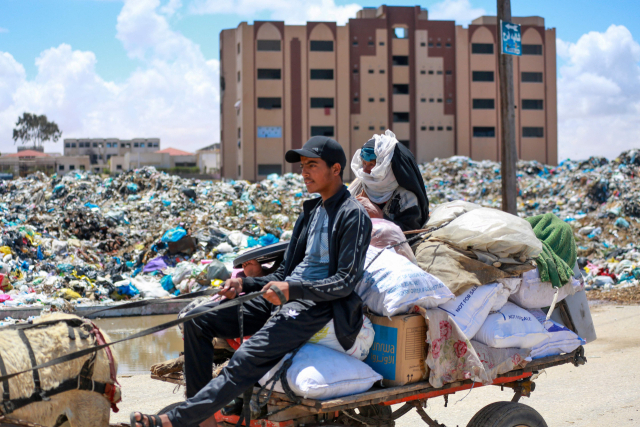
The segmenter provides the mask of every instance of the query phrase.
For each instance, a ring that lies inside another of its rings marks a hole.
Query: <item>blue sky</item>
[[[276,19],[295,24],[308,20],[336,20],[344,22],[362,6],[379,6],[380,2],[327,0],[111,0],[0,0],[0,151],[15,151],[9,133],[20,111],[25,110],[48,114],[62,125],[65,137],[138,136],[161,136],[164,146],[174,145],[194,149],[219,140],[217,87],[218,35],[220,30],[237,26],[242,21]],[[547,27],[557,28],[560,157],[576,157],[580,153],[615,156],[624,148],[639,147],[640,44],[640,1],[512,0],[512,13],[517,16],[539,15],[545,18]],[[464,25],[481,14],[495,14],[496,0],[432,0],[419,3],[436,19],[453,19]],[[412,5],[416,2],[388,1],[389,5]]]

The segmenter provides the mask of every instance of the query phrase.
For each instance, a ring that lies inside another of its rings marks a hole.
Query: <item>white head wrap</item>
[[[384,135],[374,135],[375,143],[376,164],[369,175],[363,171],[362,159],[360,156],[361,149],[357,150],[352,160],[351,165],[352,170],[356,177],[348,188],[352,195],[357,196],[364,190],[371,201],[375,203],[383,203],[389,200],[398,186],[396,179],[391,168],[391,161],[393,157],[395,146],[398,142],[393,132],[387,129]]]

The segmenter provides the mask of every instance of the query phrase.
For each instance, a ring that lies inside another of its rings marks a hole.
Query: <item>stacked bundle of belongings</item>
[[[431,385],[439,387],[448,382],[469,379],[486,384],[491,382],[500,374],[523,367],[532,359],[571,352],[585,343],[583,339],[560,323],[550,318],[556,303],[585,289],[579,272],[575,277],[572,269],[576,262],[576,248],[571,227],[550,213],[526,219],[503,212],[460,201],[439,205],[432,213],[427,228],[436,229],[424,240],[414,246],[416,259],[421,268],[439,278],[456,297],[433,309],[421,310],[428,323],[427,341],[430,345],[426,360]]]

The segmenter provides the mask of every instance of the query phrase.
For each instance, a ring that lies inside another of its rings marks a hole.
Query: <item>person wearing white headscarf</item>
[[[420,230],[427,223],[429,214],[427,194],[421,174],[410,150],[398,141],[392,131],[388,130],[382,135],[374,135],[361,149],[356,151],[351,163],[352,170],[356,178],[348,188],[352,195],[364,205],[371,217],[383,218],[392,221],[404,231]]]

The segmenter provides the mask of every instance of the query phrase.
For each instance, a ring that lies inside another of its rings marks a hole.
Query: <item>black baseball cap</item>
[[[325,136],[314,136],[307,141],[301,149],[296,149],[287,151],[285,158],[287,162],[292,163],[301,162],[301,156],[313,158],[320,158],[328,164],[340,163],[342,172],[346,165],[346,156],[343,149],[339,143],[333,139]]]

